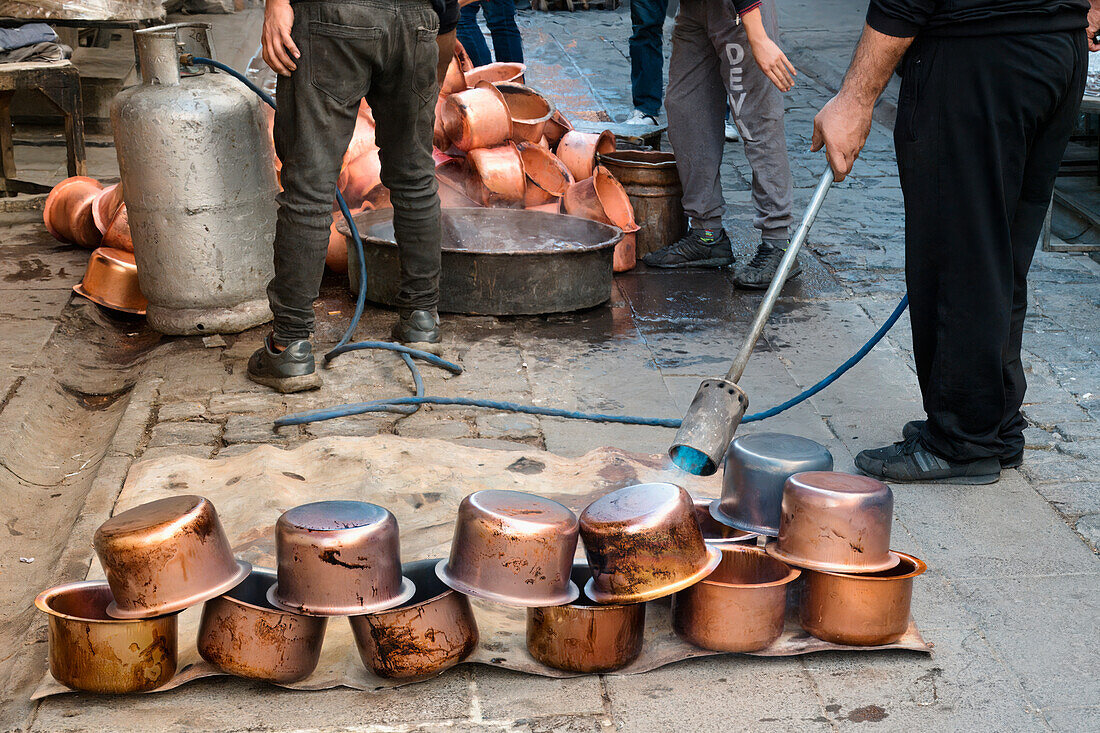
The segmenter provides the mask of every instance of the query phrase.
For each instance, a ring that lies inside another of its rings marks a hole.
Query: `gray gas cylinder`
[[[186,23],[151,28],[134,32],[143,83],[120,92],[112,102],[111,119],[141,288],[148,301],[148,322],[158,331],[169,334],[235,333],[260,324],[272,318],[264,290],[272,276],[277,186],[270,141],[258,98],[236,79],[205,67],[181,67],[181,53],[212,57],[208,24]]]

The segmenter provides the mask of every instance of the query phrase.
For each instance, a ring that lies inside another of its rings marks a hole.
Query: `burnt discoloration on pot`
[[[472,494],[464,498],[459,507],[449,559],[437,567],[437,574],[448,586],[463,593],[510,605],[533,607],[558,605],[572,601],[580,592],[570,581],[569,576],[578,540],[578,524],[576,516],[566,506],[546,498],[515,491],[487,490]]]
[[[203,658],[229,674],[282,684],[297,682],[309,676],[318,663],[327,622],[326,618],[308,617],[287,612],[273,606],[267,599],[267,591],[276,581],[275,571],[254,567],[246,580],[227,594],[208,601],[204,608],[198,636],[198,651]]]
[[[580,516],[580,529],[592,577],[585,590],[588,596],[601,603],[638,602],[669,595],[705,577],[720,561],[718,550],[706,546],[696,517],[693,500],[685,490],[672,484],[655,483],[632,486],[608,494],[592,503]]]
[[[115,599],[106,611],[115,618],[146,618],[180,610],[226,592],[242,580],[248,574],[249,564],[236,560],[213,505],[202,496],[182,495],[150,502],[118,514],[100,526],[95,535],[94,544]]]
[[[394,679],[418,679],[436,675],[466,659],[476,648],[479,638],[478,629],[468,599],[447,587],[435,574],[436,560],[425,560],[404,565],[403,572],[416,585],[416,593],[407,603],[397,608],[379,613],[350,617],[350,621],[358,649],[365,666],[379,676]]]
[[[113,597],[109,585],[100,581],[85,581],[56,587],[41,593],[36,600],[36,607],[48,615],[49,663],[51,674],[61,683],[74,689],[99,693],[130,693],[151,690],[166,684],[175,673],[177,661],[177,618],[175,614],[140,620],[117,620],[108,616],[106,610]]]
[[[555,669],[581,673],[601,673],[619,670],[633,663],[641,653],[644,635],[645,603],[598,605],[583,595],[573,603],[557,607],[528,609],[526,638],[528,651],[539,662]],[[593,576],[587,565],[574,565],[572,579],[579,586],[585,585]]]
[[[776,641],[783,632],[787,588],[800,576],[800,571],[768,556],[762,548],[743,545],[722,547],[722,562],[705,580],[673,596],[672,621],[675,632],[686,641],[702,648],[728,652],[746,652],[764,649]]]
[[[413,584],[401,575],[398,521],[388,510],[376,505],[357,501],[322,501],[296,507],[284,513],[276,524],[277,584],[268,591],[268,598],[274,606],[290,612],[318,616],[349,615],[383,610],[403,603],[414,593]]]

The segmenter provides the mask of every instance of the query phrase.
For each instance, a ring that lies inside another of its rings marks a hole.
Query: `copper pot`
[[[598,603],[629,603],[645,601],[669,595],[692,585],[708,575],[721,561],[721,551],[705,543],[695,517],[694,502],[684,489],[669,483],[651,483],[632,486],[605,495],[588,506],[580,516],[580,532],[593,577],[585,587],[586,594]]]
[[[199,496],[181,495],[146,503],[116,515],[101,525],[94,535],[94,546],[115,599],[107,608],[107,614],[115,618],[132,619],[147,618],[180,610],[223,594],[244,580],[251,567],[249,563],[235,559],[215,509],[209,500]]]
[[[377,148],[372,148],[352,160],[341,172],[338,178],[337,187],[343,195],[349,207],[355,208],[361,206],[367,199],[368,195],[381,181],[381,168],[380,153]]]
[[[710,508],[711,515],[716,521],[728,526],[771,536],[778,535],[783,493],[787,479],[796,473],[808,471],[832,471],[833,459],[827,448],[817,442],[798,436],[774,433],[756,433],[735,438],[727,449],[723,475],[722,496]]]
[[[93,202],[103,188],[97,180],[83,176],[76,176],[65,179],[53,187],[46,199],[43,212],[44,223],[50,234],[60,241],[77,244],[86,248],[93,249],[99,246],[102,235],[95,222]]]
[[[759,536],[754,533],[729,527],[717,521],[711,516],[710,509],[711,504],[717,500],[708,498],[693,498],[696,519],[699,524],[704,540],[707,544],[722,545],[741,542],[754,543]]]
[[[768,552],[779,560],[802,568],[832,572],[867,573],[889,569],[899,562],[899,556],[891,554],[889,550],[893,510],[892,492],[886,484],[870,477],[836,472],[815,471],[795,474],[786,481],[782,501],[782,510],[777,541],[768,546]]]
[[[596,166],[592,177],[574,182],[565,192],[564,203],[567,213],[617,226],[626,233],[636,232],[639,228],[633,217],[633,208],[624,189],[604,166]]]
[[[133,254],[124,250],[101,247],[92,252],[82,282],[72,288],[76,293],[103,307],[121,312],[140,315],[146,312],[147,302],[139,287],[136,263]]]
[[[445,77],[441,86],[440,93],[444,96],[466,90],[468,87],[465,74],[461,67],[457,56],[453,57],[448,65]]]
[[[572,175],[560,160],[546,149],[538,145],[530,143],[520,143],[519,150],[527,182],[524,203],[525,208],[560,202],[561,198],[573,181]]]
[[[465,72],[467,87],[473,87],[482,82],[494,83],[505,82],[512,82],[523,83],[526,66],[522,63],[504,62],[495,62],[481,66],[473,68]]]
[[[398,523],[392,513],[382,507],[359,501],[321,501],[294,507],[280,516],[275,529],[278,583],[269,589],[268,598],[276,607],[292,612],[318,616],[343,616],[380,611],[400,605],[412,597],[415,589],[411,581],[401,576]]]
[[[97,693],[132,693],[152,690],[165,684],[173,677],[177,666],[177,615],[173,614],[138,620],[118,620],[107,615],[107,606],[114,601],[110,587],[103,581],[83,581],[58,586],[42,592],[35,600],[36,607],[48,616],[49,665],[52,676],[59,682],[73,689]]]
[[[468,151],[500,145],[512,137],[512,124],[508,107],[502,94],[496,87],[487,82],[479,82],[471,88],[446,97],[442,111],[443,127],[447,138],[458,149]]]
[[[439,183],[438,195],[440,199],[441,208],[460,208],[479,207],[482,205],[468,197],[466,193],[466,187],[456,184],[452,180],[437,173],[437,179]]]
[[[537,144],[542,137],[545,126],[553,114],[554,110],[553,106],[546,97],[534,90],[521,84],[509,82],[496,83],[497,89],[501,92],[509,109],[512,123],[512,138],[518,142],[522,141]]]
[[[122,204],[116,210],[109,222],[102,239],[102,246],[133,253],[134,247],[128,217],[126,204]]]
[[[557,146],[564,135],[574,128],[559,110],[555,110],[550,119],[544,127],[544,135],[547,141],[549,147],[553,148]]]
[[[529,653],[539,662],[554,669],[580,673],[604,673],[621,669],[633,663],[641,653],[644,637],[645,603],[596,605],[583,594],[573,604],[544,608],[532,608],[527,611],[526,641]],[[579,586],[584,586],[593,576],[587,565],[575,564],[572,573],[572,581]]]
[[[224,595],[207,601],[204,607],[197,640],[198,650],[202,658],[227,673],[241,677],[285,684],[299,681],[309,676],[317,666],[328,619],[293,614],[276,608],[267,600],[267,591],[276,581],[276,573],[268,569],[254,567],[248,577],[239,585]]]
[[[478,628],[467,597],[450,589],[436,576],[435,569],[440,560],[423,560],[403,565],[403,572],[416,585],[416,592],[410,600],[398,608],[379,613],[350,617],[350,622],[359,652],[365,666],[382,678],[409,680],[434,676],[462,662],[476,649],[479,638]]]
[[[525,210],[559,214],[561,211],[561,202],[559,199],[555,199],[547,203],[525,206]]]
[[[434,111],[433,138],[433,149],[441,151],[449,150],[452,145],[446,133],[443,120],[443,113],[446,97],[441,94],[437,99]]]
[[[722,548],[722,560],[713,573],[697,584],[676,594],[672,603],[672,619],[674,631],[686,641],[705,649],[728,652],[746,652],[764,649],[776,641],[783,632],[787,587],[800,576],[800,571],[772,558],[761,548],[748,545],[729,545]]]
[[[467,182],[467,193],[469,197],[485,206],[521,207],[525,198],[526,180],[521,156],[514,143],[510,141],[497,147],[472,150],[466,156],[471,169],[471,175]]]
[[[331,270],[338,273],[346,273],[348,266],[348,241],[336,228],[335,218],[333,222],[330,226],[330,230],[325,261],[327,267]]]
[[[859,646],[883,645],[898,641],[908,628],[914,578],[925,572],[928,566],[921,560],[905,553],[890,553],[898,557],[898,564],[888,570],[859,575],[814,571],[806,571],[799,612],[801,626],[813,636],[832,643]]]
[[[92,205],[93,220],[97,228],[102,234],[106,233],[110,222],[124,201],[121,183],[116,183],[101,189],[97,194]]]
[[[474,68],[472,60],[461,42],[456,40],[454,44],[454,58],[464,74]]]
[[[570,130],[563,135],[557,145],[556,154],[568,168],[577,181],[581,181],[592,176],[596,165],[596,155],[610,153],[616,150],[616,141],[614,136],[611,132],[606,130],[601,133],[586,133]]]
[[[578,519],[568,508],[554,501],[526,493],[504,490],[484,490],[466,496],[459,505],[449,559],[438,563],[436,571],[445,584],[461,593],[512,606],[531,607],[553,606],[571,602],[579,596],[579,588],[569,579],[578,538]]]

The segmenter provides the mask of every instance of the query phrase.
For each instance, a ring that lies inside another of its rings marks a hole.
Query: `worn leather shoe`
[[[311,343],[305,339],[293,341],[280,352],[274,349],[271,335],[265,338],[263,346],[251,355],[248,363],[247,375],[250,380],[283,393],[292,393],[321,388],[322,380],[316,370]]]
[[[924,427],[926,421],[922,420],[908,421],[903,427],[902,432],[903,439],[908,439],[920,434]],[[1011,456],[1000,459],[1000,465],[1002,469],[1008,469],[1019,468],[1023,462],[1023,449]]]
[[[645,255],[641,260],[648,266],[673,269],[692,267],[723,267],[733,264],[732,245],[724,229],[711,230],[698,228],[691,228],[686,235],[676,242]]]
[[[904,483],[915,483],[986,484],[996,482],[1000,477],[1000,465],[998,459],[990,457],[966,463],[958,463],[947,460],[933,453],[923,446],[918,435],[882,448],[862,451],[855,458],[855,466],[865,474],[884,481]]]
[[[400,315],[391,335],[393,340],[407,347],[439,355],[441,350],[441,334],[438,315],[435,311],[421,310],[416,310],[404,315]]]

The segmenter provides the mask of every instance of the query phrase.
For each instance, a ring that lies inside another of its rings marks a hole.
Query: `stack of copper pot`
[[[82,282],[73,288],[76,292],[104,308],[128,314],[144,314],[147,303],[139,287],[127,212],[120,183],[105,186],[92,178],[77,176],[65,179],[52,189],[44,204],[43,219],[48,232],[59,241],[78,245],[93,250]]]

